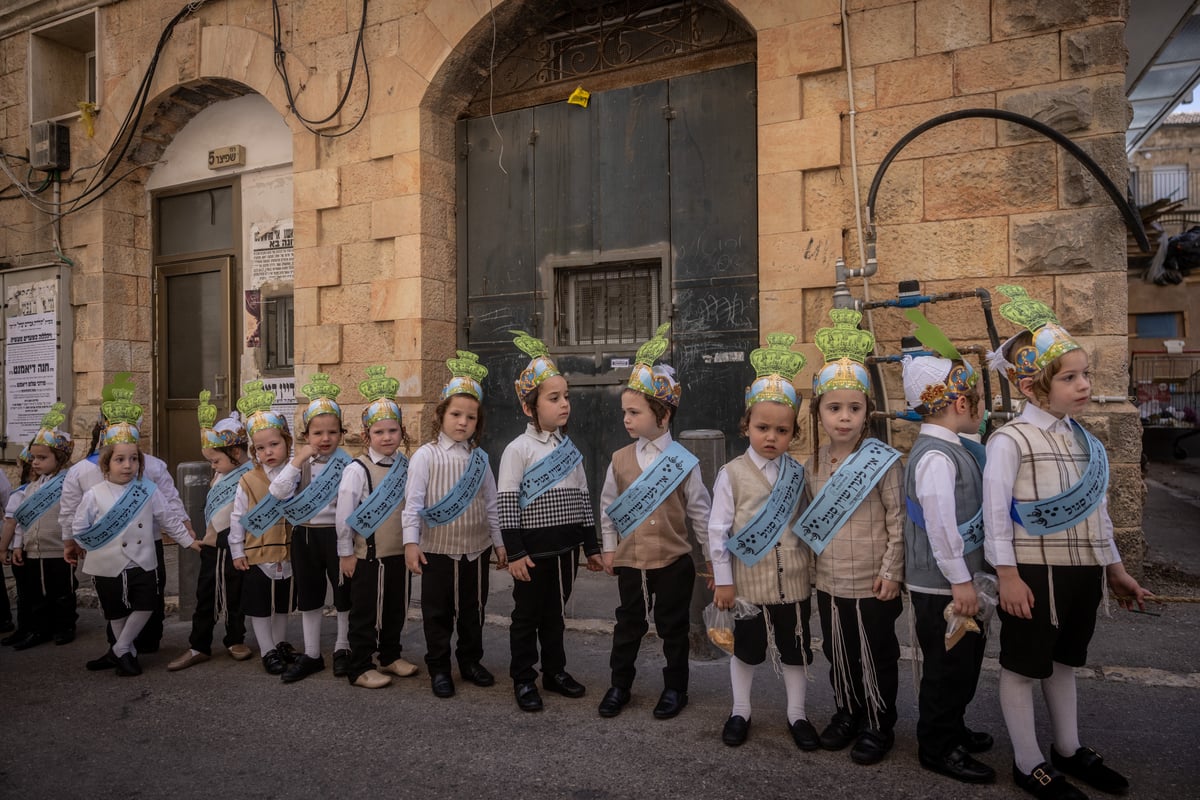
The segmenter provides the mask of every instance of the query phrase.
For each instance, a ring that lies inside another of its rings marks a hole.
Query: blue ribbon
[[[964,555],[968,554],[979,548],[984,543],[984,534],[983,513],[981,508],[973,517],[962,523],[957,525],[957,529],[964,542]],[[926,525],[922,506],[911,498],[906,497],[906,508],[909,519],[919,528],[926,530]]]
[[[765,505],[744,527],[731,537],[731,545],[726,548],[748,567],[753,566],[776,544],[783,533],[802,496],[804,483],[804,469],[796,460],[785,454],[780,458],[780,472]]]
[[[261,536],[280,521],[284,515],[284,502],[268,492],[255,506],[255,507],[243,516],[242,521],[243,527],[247,533],[255,537]]]
[[[51,508],[60,500],[64,481],[66,476],[66,470],[61,470],[33,494],[27,497],[14,512],[13,517],[22,528],[28,529],[35,523]]]
[[[1105,498],[1108,486],[1109,470],[1107,455],[1103,445],[1075,420],[1071,420],[1074,431],[1089,454],[1088,463],[1079,481],[1067,490],[1051,498],[1025,502],[1013,501],[1010,515],[1032,535],[1039,536],[1054,533],[1078,524],[1092,514]]]
[[[320,474],[310,482],[301,493],[283,502],[283,513],[294,526],[307,522],[335,499],[343,470],[352,460],[344,450],[338,448],[326,463]]]
[[[622,538],[626,537],[639,527],[682,482],[693,468],[699,464],[698,458],[677,442],[673,443],[653,461],[645,471],[605,510]]]
[[[836,470],[791,530],[820,555],[831,540],[886,473],[887,469],[900,458],[900,453],[877,439],[869,438]]]
[[[566,478],[581,463],[584,457],[569,438],[564,437],[552,452],[537,461],[526,470],[520,483],[519,506],[522,510],[529,506],[532,502]]]
[[[254,465],[250,462],[246,462],[230,472],[222,476],[210,489],[207,495],[204,512],[205,524],[209,524],[219,510],[233,502],[240,479],[244,475],[252,469]]]
[[[474,448],[466,469],[448,493],[435,504],[421,510],[420,517],[431,526],[445,525],[453,521],[463,514],[474,500],[483,484],[484,478],[489,468],[488,455],[480,448]]]
[[[121,496],[105,514],[88,528],[75,536],[76,541],[87,551],[95,551],[107,545],[131,524],[157,489],[153,482],[143,479],[139,479],[131,482]]]
[[[409,461],[403,454],[396,452],[394,456],[394,461],[384,478],[350,516],[347,521],[355,531],[365,538],[371,538],[385,519],[389,517],[403,501],[407,481]]]

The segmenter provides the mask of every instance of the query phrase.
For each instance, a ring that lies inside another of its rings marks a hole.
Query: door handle
[[[223,375],[214,375],[214,399],[223,399],[226,397],[227,381],[227,376]]]

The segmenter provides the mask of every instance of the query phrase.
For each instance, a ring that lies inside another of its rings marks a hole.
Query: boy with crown
[[[1108,463],[1103,445],[1074,419],[1090,402],[1091,382],[1087,352],[1062,328],[1050,306],[1034,299],[1020,286],[1004,285],[997,290],[1011,300],[999,309],[1002,317],[1025,328],[988,356],[990,365],[1004,374],[1027,400],[1020,414],[989,437],[983,480],[983,511],[986,559],[995,567],[999,580],[1001,632],[1000,655],[1000,703],[1014,750],[1013,778],[1019,787],[1044,800],[1077,800],[1086,796],[1066,780],[1064,773],[1106,793],[1123,793],[1129,782],[1080,741],[1075,668],[1085,665],[1100,602],[1111,586],[1123,607],[1142,606],[1150,594],[1124,569],[1113,535],[1113,525],[1107,511]],[[1034,683],[1040,681],[1049,711],[1054,737],[1049,764],[1037,740],[1033,703]]]
[[[663,670],[664,688],[652,714],[658,719],[674,718],[688,703],[689,608],[696,575],[687,525],[689,520],[702,548],[706,544],[711,498],[701,479],[698,459],[670,437],[669,426],[683,393],[669,366],[654,364],[668,349],[667,322],[637,352],[633,370],[621,397],[624,426],[634,443],[613,453],[601,497],[604,571],[617,577],[621,605],[617,608],[610,662],[613,682],[599,705],[600,717],[616,717],[630,700],[638,649],[648,629],[648,602],[652,595],[654,620],[667,663]]]

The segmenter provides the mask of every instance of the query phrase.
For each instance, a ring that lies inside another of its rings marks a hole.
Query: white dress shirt
[[[420,514],[429,505],[437,504],[442,498],[434,498],[431,503],[426,496],[432,455],[430,448],[437,447],[447,451],[456,448],[460,449],[469,456],[471,449],[467,442],[456,442],[444,433],[439,431],[437,440],[419,448],[410,460],[405,502],[405,506],[402,512],[403,544],[419,544],[423,521]],[[490,467],[485,472],[483,484],[479,491],[485,503],[488,532],[494,547],[504,547],[498,519],[497,491],[495,478]],[[479,550],[471,553],[450,555],[466,555],[471,562],[484,551]]]
[[[708,547],[713,567],[713,575],[716,586],[734,585],[732,558],[725,544],[735,532],[732,527],[736,509],[734,503],[732,488],[726,469],[722,467],[714,483],[711,510],[708,526]],[[750,461],[763,473],[769,484],[773,487],[779,476],[779,459],[766,459],[757,453],[752,447],[745,452]]]
[[[248,498],[240,482],[235,495],[230,521],[230,529],[228,538],[231,559],[245,558],[244,544],[246,537],[246,532],[241,520],[248,511]],[[274,580],[280,580],[290,578],[292,574],[292,566],[290,560],[282,562],[264,563],[257,565],[266,575]],[[272,468],[264,468],[269,480],[273,480],[283,469],[283,465]]]
[[[288,500],[297,494],[300,480],[302,473],[302,469],[295,466],[289,461],[281,467],[280,471],[271,482],[270,489],[271,494],[281,500]],[[308,520],[300,524],[305,526],[318,527],[331,527],[336,525],[336,511],[337,499],[335,494],[335,499],[322,508]],[[310,468],[310,480],[314,482],[327,466],[327,462],[317,462],[315,457],[309,460]]]
[[[349,519],[356,511],[358,507],[369,494],[366,469],[348,465],[343,471],[337,495],[336,508],[337,554],[341,557],[354,555],[354,536],[356,532],[349,523]],[[366,454],[374,465],[390,467],[394,464],[394,457],[383,455],[370,446]]]
[[[929,448],[914,466],[916,495],[913,499],[921,506],[925,522],[924,526],[935,562],[943,575],[952,585],[970,582],[972,577],[964,557],[965,542],[958,530],[957,513],[954,490],[958,471],[953,460],[944,453]],[[943,426],[932,423],[922,423],[918,435],[930,436],[959,447],[963,447],[956,434]],[[924,587],[908,583],[908,589],[924,593],[947,594],[939,587]]]

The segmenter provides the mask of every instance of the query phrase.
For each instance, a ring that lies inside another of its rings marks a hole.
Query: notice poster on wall
[[[276,398],[271,409],[285,418],[290,426],[294,428],[297,405],[294,377],[280,378],[268,378],[262,379],[264,389],[274,392]]]
[[[27,283],[11,285],[7,287],[6,305],[11,313],[22,316],[47,313],[56,314],[57,280],[45,280]]]
[[[257,289],[268,283],[290,283],[293,279],[294,270],[293,247],[293,220],[287,219],[268,222],[252,223],[251,228],[251,288]]]
[[[10,442],[24,446],[39,429],[41,417],[57,399],[57,343],[56,314],[51,312],[9,317],[6,321],[6,360],[5,379],[6,435]]]

